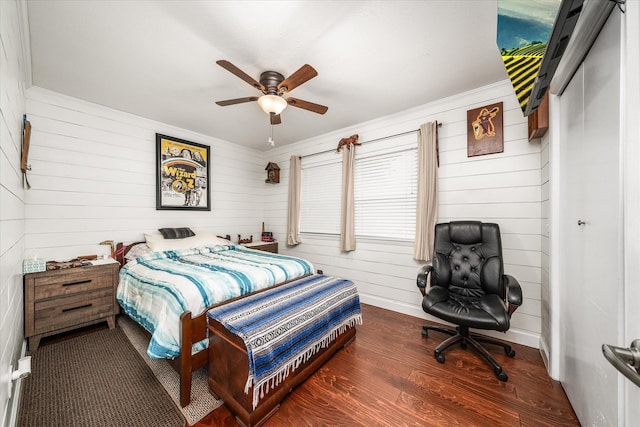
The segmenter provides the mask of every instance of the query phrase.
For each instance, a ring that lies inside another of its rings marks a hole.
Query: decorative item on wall
[[[354,134],[347,138],[342,138],[339,142],[336,152],[340,152],[343,147],[345,147],[349,150],[351,145],[360,145],[362,144],[357,142],[359,137],[359,135],[358,134]]]
[[[468,157],[490,154],[499,153],[504,151],[503,136],[503,102],[497,103],[467,111],[467,123]]]
[[[265,169],[267,172],[267,179],[264,181],[267,183],[279,183],[280,181],[280,170],[279,166],[275,163],[273,162],[269,162],[266,167]]]
[[[31,171],[31,166],[27,164],[28,160],[28,155],[30,142],[31,124],[27,119],[26,113],[23,117],[23,138],[22,143],[21,162],[20,167],[23,177],[23,187],[30,189],[31,187],[28,181],[27,175],[27,171]]]
[[[548,90],[538,108],[533,113],[528,116],[528,137],[529,141],[534,139],[543,137],[546,133],[549,127],[549,93]]]
[[[211,210],[209,176],[210,178],[210,150],[207,146],[160,134],[156,134],[156,210]]]

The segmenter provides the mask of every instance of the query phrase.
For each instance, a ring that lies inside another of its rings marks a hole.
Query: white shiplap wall
[[[27,82],[29,53],[22,49],[29,44],[24,39],[24,3],[16,1],[0,1],[0,200],[0,425],[9,425],[12,411],[11,407],[16,407],[17,399],[8,399],[7,376],[10,365],[16,365],[23,349],[23,322],[22,261],[25,243],[24,198],[20,168],[22,133],[22,118],[25,111],[25,89]]]
[[[524,303],[513,316],[511,330],[506,334],[507,339],[537,348],[541,331],[541,242],[542,166],[540,141],[529,142],[527,136],[527,119],[522,114],[510,83],[506,81],[481,88],[390,116],[364,123],[294,144],[269,150],[265,161],[275,161],[281,168],[281,184],[268,188],[265,216],[267,227],[281,242],[281,252],[306,257],[326,273],[347,277],[357,284],[363,302],[427,319],[421,308],[421,297],[415,285],[416,274],[420,264],[413,260],[412,242],[394,242],[358,239],[356,251],[346,254],[339,252],[337,236],[303,235],[303,243],[296,247],[286,247],[287,191],[290,155],[307,155],[334,148],[342,137],[358,133],[362,142],[415,129],[422,123],[435,120],[444,123],[439,130],[440,154],[439,185],[439,221],[470,219],[497,222],[501,228],[505,261],[505,272],[518,278],[523,288]],[[471,109],[500,101],[504,102],[504,153],[467,158],[466,111]]]
[[[541,145],[541,259],[541,333],[540,344],[541,354],[548,369],[550,369],[550,359],[553,349],[551,336],[552,324],[552,314],[554,311],[551,306],[552,301],[550,264],[551,256],[550,238],[551,228],[551,166],[550,159],[551,155],[550,150],[550,132],[548,132],[538,141]]]
[[[237,234],[258,236],[262,220],[264,177],[263,154],[258,151],[73,98],[32,86],[27,92],[27,112],[33,127],[30,160],[32,167],[29,177],[32,187],[26,194],[26,253],[49,259],[63,260],[86,254],[106,253],[109,247],[97,245],[100,241],[109,240],[129,242],[142,239],[144,233],[166,226],[186,226],[210,230],[219,234],[231,234],[235,240]],[[163,134],[210,146],[211,153],[211,211],[156,211],[155,186],[155,133]]]

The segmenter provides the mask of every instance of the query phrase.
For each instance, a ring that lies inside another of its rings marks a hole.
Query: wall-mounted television
[[[582,10],[584,0],[498,0],[498,9],[497,44],[520,105],[524,115],[528,116],[538,108],[545,95],[560,61],[566,49]]]

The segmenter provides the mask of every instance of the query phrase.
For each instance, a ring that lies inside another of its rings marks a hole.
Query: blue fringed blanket
[[[208,317],[220,323],[243,340],[248,351],[249,375],[245,388],[245,394],[253,384],[253,409],[257,407],[259,399],[282,381],[294,370],[321,349],[326,347],[348,327],[362,323],[359,299],[356,287],[351,281],[323,275],[313,275],[290,283],[213,308],[208,311]]]

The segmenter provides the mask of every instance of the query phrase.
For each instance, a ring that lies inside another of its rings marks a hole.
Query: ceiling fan
[[[215,62],[225,69],[243,80],[262,92],[264,94],[259,97],[255,96],[218,101],[215,103],[221,106],[225,106],[248,102],[257,101],[260,106],[270,117],[271,125],[281,124],[281,119],[280,114],[288,105],[314,112],[320,114],[325,114],[329,107],[292,97],[284,98],[284,95],[311,79],[318,75],[317,71],[311,66],[307,64],[304,65],[290,76],[286,78],[280,73],[273,71],[265,71],[261,73],[259,82],[228,61],[224,60],[219,60]]]

